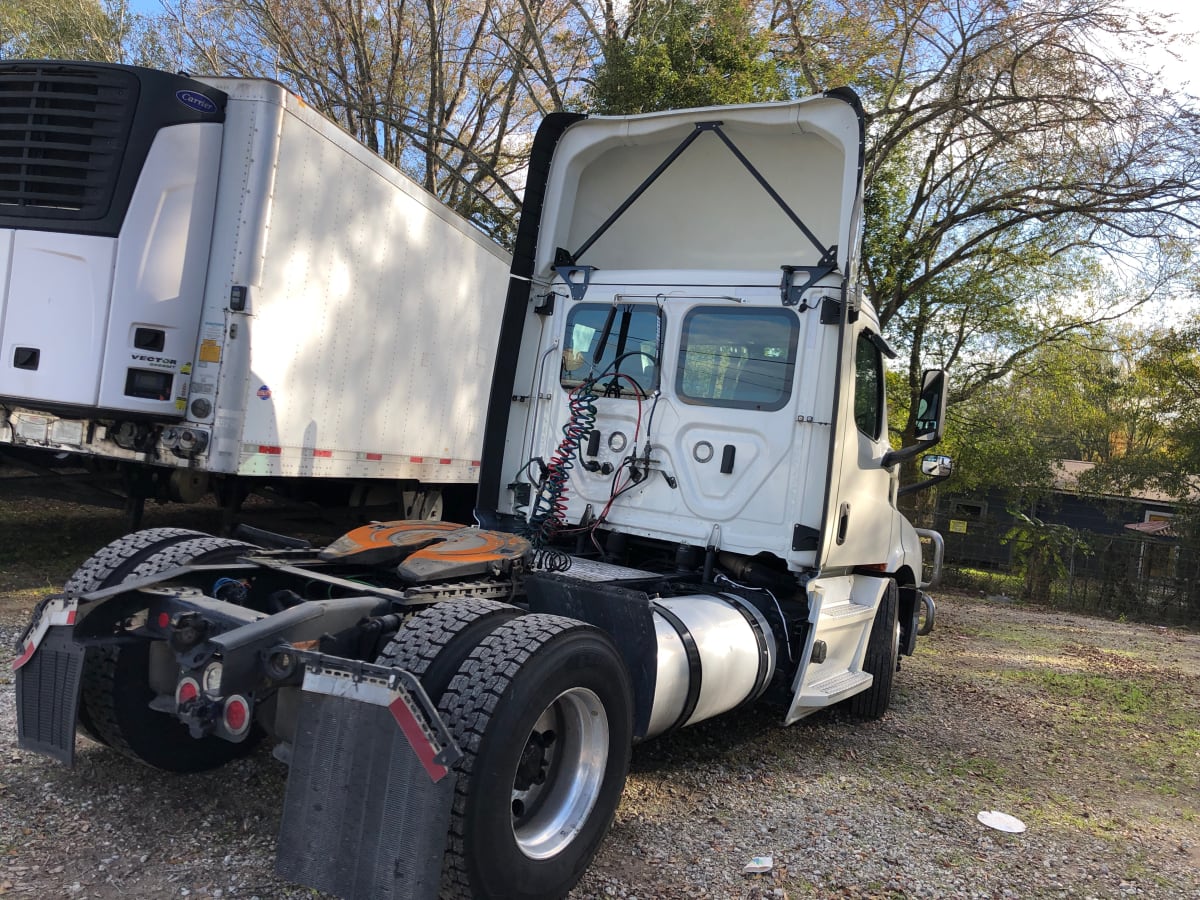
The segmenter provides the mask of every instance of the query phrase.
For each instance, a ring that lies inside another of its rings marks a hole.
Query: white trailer
[[[230,477],[387,480],[413,486],[474,485],[510,257],[471,224],[275,82],[263,79],[189,78],[137,68],[87,63],[9,62],[0,64],[0,404],[0,445],[116,460],[153,475],[157,492],[188,500]]]

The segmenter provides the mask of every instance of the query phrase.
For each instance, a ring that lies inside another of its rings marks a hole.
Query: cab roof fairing
[[[585,118],[567,126],[554,150],[548,173],[533,270],[535,280],[549,282],[565,251],[577,265],[613,269],[778,270],[783,265],[816,267],[822,260],[822,251],[836,247],[836,268],[843,277],[855,277],[859,244],[864,123],[857,97],[847,88],[797,101],[662,112],[636,116]],[[803,225],[798,225],[730,148],[731,142]],[[647,186],[647,180],[691,135],[695,139]],[[604,223],[638,190],[645,191],[601,234]]]

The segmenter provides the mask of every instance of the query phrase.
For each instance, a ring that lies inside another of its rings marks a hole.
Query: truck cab
[[[752,574],[802,605],[809,629],[783,640],[789,687],[787,722],[890,680],[863,668],[871,626],[886,594],[895,591],[901,653],[912,651],[923,608],[921,546],[915,528],[896,510],[900,471],[888,438],[883,357],[894,356],[858,283],[864,126],[861,108],[851,91],[835,91],[799,102],[680,111],[616,118],[551,117],[540,131],[527,200],[499,356],[517,363],[495,377],[481,484],[482,521],[517,519],[536,544],[573,541],[580,552],[635,566],[671,554],[683,569],[695,559],[706,581],[721,566]],[[939,431],[944,399],[933,400]]]

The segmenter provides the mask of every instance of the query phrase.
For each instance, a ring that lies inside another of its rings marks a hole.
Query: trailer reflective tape
[[[272,455],[282,455],[282,448],[278,446],[259,445],[257,448],[257,452],[261,454]]]
[[[371,461],[383,461],[383,453],[366,453],[365,456],[366,460]]]
[[[312,456],[320,458],[332,458],[333,454],[333,450],[323,449],[317,449],[312,451]]]
[[[14,672],[27,664],[34,654],[51,627],[75,625],[78,601],[74,599],[59,598],[50,600],[39,613],[35,612],[36,620],[31,626],[23,641],[21,653],[13,660],[11,668]]]
[[[473,467],[477,468],[481,466],[481,461],[477,460],[472,460],[470,464],[472,468]]]
[[[419,464],[424,463],[425,460],[424,457],[418,456],[409,456],[409,463],[415,463]]]
[[[439,465],[448,465],[452,464],[453,460],[448,458],[439,458]]]

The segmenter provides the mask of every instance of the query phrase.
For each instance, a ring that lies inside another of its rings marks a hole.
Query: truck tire
[[[193,538],[206,536],[202,532],[178,528],[155,528],[140,531],[118,538],[98,551],[81,565],[67,580],[63,589],[65,593],[85,593],[117,584],[126,579],[126,573],[146,558],[172,544]]]
[[[182,773],[202,771],[220,766],[253,750],[259,733],[256,729],[247,739],[237,744],[214,736],[192,739],[186,727],[173,716],[150,708],[154,693],[148,681],[150,641],[105,647],[90,648],[85,655],[82,677],[81,720],[86,719],[101,741],[119,753],[159,769]],[[144,577],[192,563],[216,563],[230,561],[253,547],[245,543],[194,533],[176,541],[166,537],[149,553],[138,553],[136,561],[114,568],[93,590]]]
[[[377,660],[378,664],[405,669],[417,677],[432,701],[436,704],[465,658],[484,637],[502,624],[520,615],[522,610],[509,604],[487,599],[441,602],[418,612],[398,630]]]
[[[848,711],[856,718],[864,720],[873,720],[881,718],[889,707],[899,659],[898,585],[889,579],[874,619],[862,668],[875,677],[870,688],[848,699]]]
[[[584,873],[611,823],[623,789],[631,753],[633,701],[630,678],[619,653],[607,635],[590,625],[559,616],[532,614],[507,621],[486,636],[460,666],[438,705],[464,756],[459,762],[443,874],[444,897],[540,900],[565,896]]]
[[[134,567],[144,558],[171,544],[192,538],[204,536],[202,532],[186,529],[165,527],[139,531],[114,540],[87,559],[67,580],[63,588],[64,593],[78,594],[86,593],[124,581],[122,571]],[[81,701],[78,713],[78,723],[86,736],[97,743],[106,744],[92,722],[86,706]],[[87,654],[95,654],[98,650],[88,649]]]

